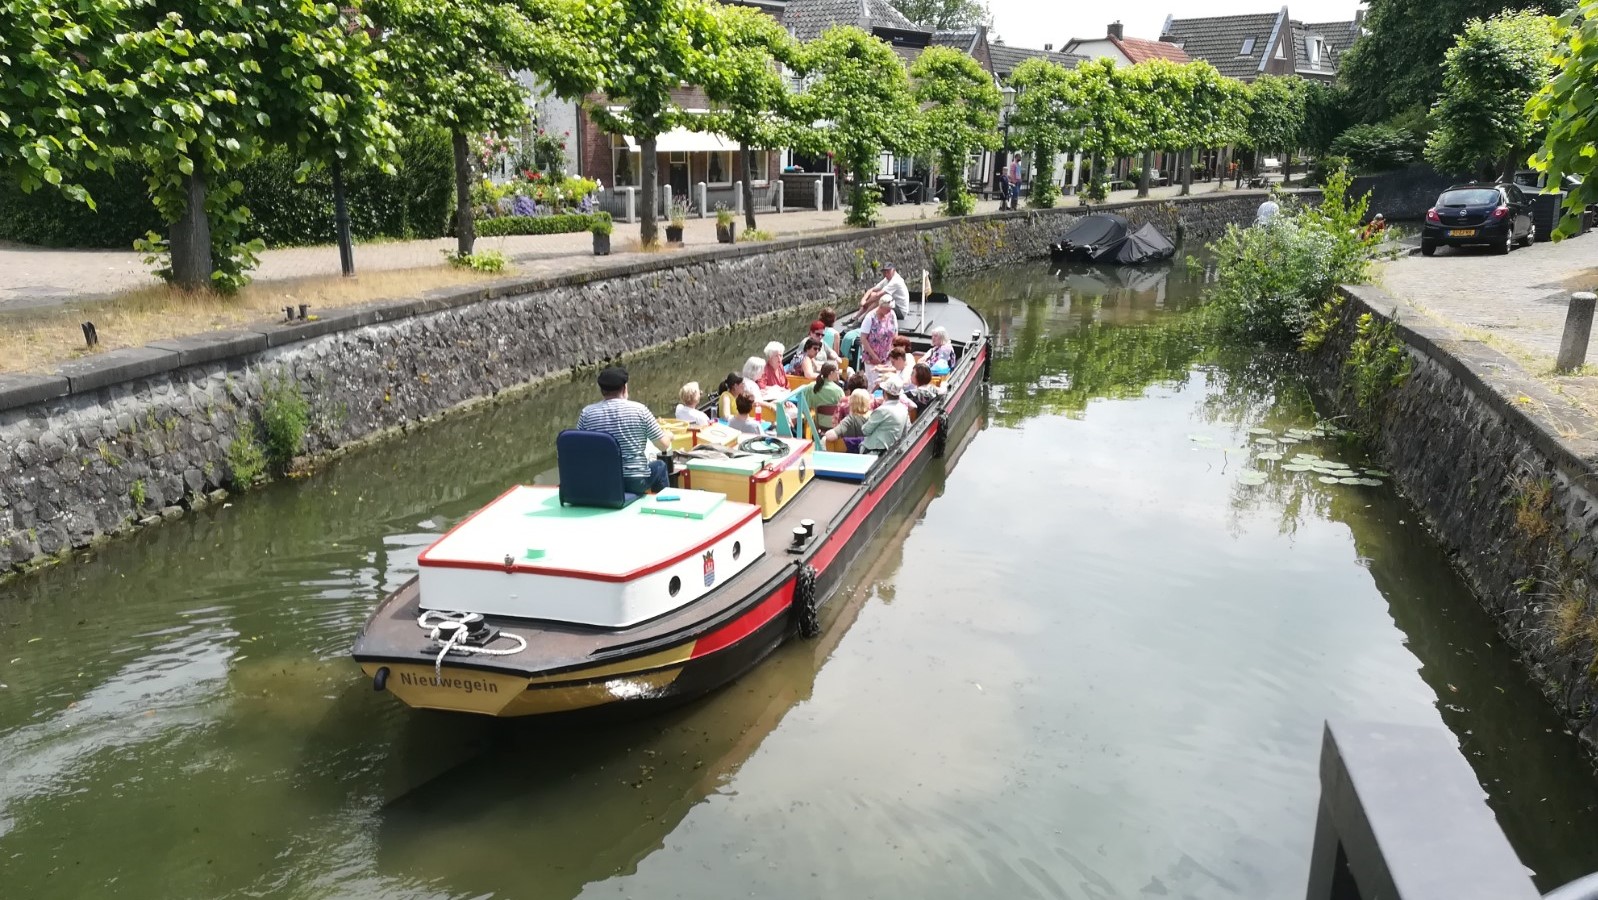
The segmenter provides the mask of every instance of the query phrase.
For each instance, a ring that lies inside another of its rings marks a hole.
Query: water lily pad
[[[1278,461],[1284,459],[1283,454],[1276,452],[1266,452],[1257,454],[1256,459],[1270,461]]]
[[[1277,439],[1280,444],[1287,445],[1293,445],[1300,443],[1300,439],[1292,436],[1284,436]]]
[[[1282,470],[1292,472],[1303,472],[1312,471],[1311,467],[1304,465],[1293,463],[1289,463],[1282,466]]]
[[[1275,446],[1279,443],[1275,438],[1266,437],[1254,439],[1254,444],[1262,446]]]
[[[1238,477],[1238,483],[1249,486],[1257,486],[1265,484],[1267,480],[1266,474],[1258,471],[1244,471]]]
[[[1366,475],[1376,478],[1391,478],[1390,474],[1387,472],[1375,469],[1368,469],[1364,471]]]
[[[1273,434],[1272,430],[1264,428],[1255,427],[1248,430],[1249,434],[1259,436],[1268,436]]]
[[[1343,484],[1359,485],[1364,483],[1364,479],[1356,477],[1342,477],[1337,480]]]
[[[1382,486],[1384,482],[1379,479],[1366,477],[1357,479],[1358,483],[1365,486],[1376,487]]]
[[[1320,483],[1331,484],[1335,484],[1340,483],[1341,479],[1339,477],[1327,475],[1322,475],[1319,479]]]

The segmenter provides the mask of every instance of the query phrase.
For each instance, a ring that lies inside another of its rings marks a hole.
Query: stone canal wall
[[[1399,486],[1417,508],[1540,685],[1589,748],[1598,751],[1598,607],[1593,586],[1598,584],[1598,442],[1591,416],[1523,370],[1519,364],[1479,341],[1460,339],[1375,287],[1345,288],[1341,321],[1313,359],[1314,376],[1324,397],[1365,431]],[[1359,316],[1395,323],[1392,334],[1404,344],[1413,367],[1405,380],[1373,403],[1359,408],[1348,389]]]
[[[325,312],[317,321],[198,336],[90,356],[48,375],[0,375],[0,572],[46,559],[207,502],[253,466],[247,434],[265,435],[264,425],[304,418],[303,454],[318,456],[544,377],[796,306],[851,305],[883,260],[894,260],[906,275],[942,266],[951,273],[1012,264],[1046,255],[1048,246],[1082,209],[1072,206],[1050,211],[1025,211],[658,255],[635,263],[596,259],[594,272],[534,281],[509,279],[486,288],[439,290],[416,298]],[[1250,222],[1261,196],[1255,191],[1108,207],[1137,224],[1153,222],[1192,241],[1210,240],[1232,222]]]

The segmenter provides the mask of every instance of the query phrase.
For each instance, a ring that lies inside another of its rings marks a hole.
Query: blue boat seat
[[[559,479],[559,499],[562,506],[594,507],[620,509],[637,500],[640,495],[625,493],[619,444],[609,433],[570,429],[562,431],[557,437],[556,444]]]

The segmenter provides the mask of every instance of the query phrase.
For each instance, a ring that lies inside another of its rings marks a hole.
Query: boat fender
[[[373,682],[373,688],[375,692],[381,692],[385,690],[390,671],[388,667],[384,666],[379,668],[374,675]]]
[[[792,606],[797,631],[801,637],[809,639],[818,636],[821,631],[815,588],[817,572],[813,566],[806,564],[800,566],[795,579],[794,595]]]
[[[942,459],[945,455],[947,440],[947,417],[946,412],[940,410],[935,421],[932,443],[934,458]]]

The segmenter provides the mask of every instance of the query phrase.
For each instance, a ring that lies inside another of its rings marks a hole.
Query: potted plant
[[[716,208],[716,228],[718,243],[734,243],[736,229],[733,212],[724,204],[718,204]]]
[[[690,208],[686,197],[678,197],[673,199],[669,213],[669,223],[666,229],[666,239],[668,243],[682,244],[685,222]]]
[[[593,239],[594,256],[606,256],[611,254],[611,236],[613,229],[613,224],[611,216],[608,212],[600,212],[593,215],[589,229]]]

